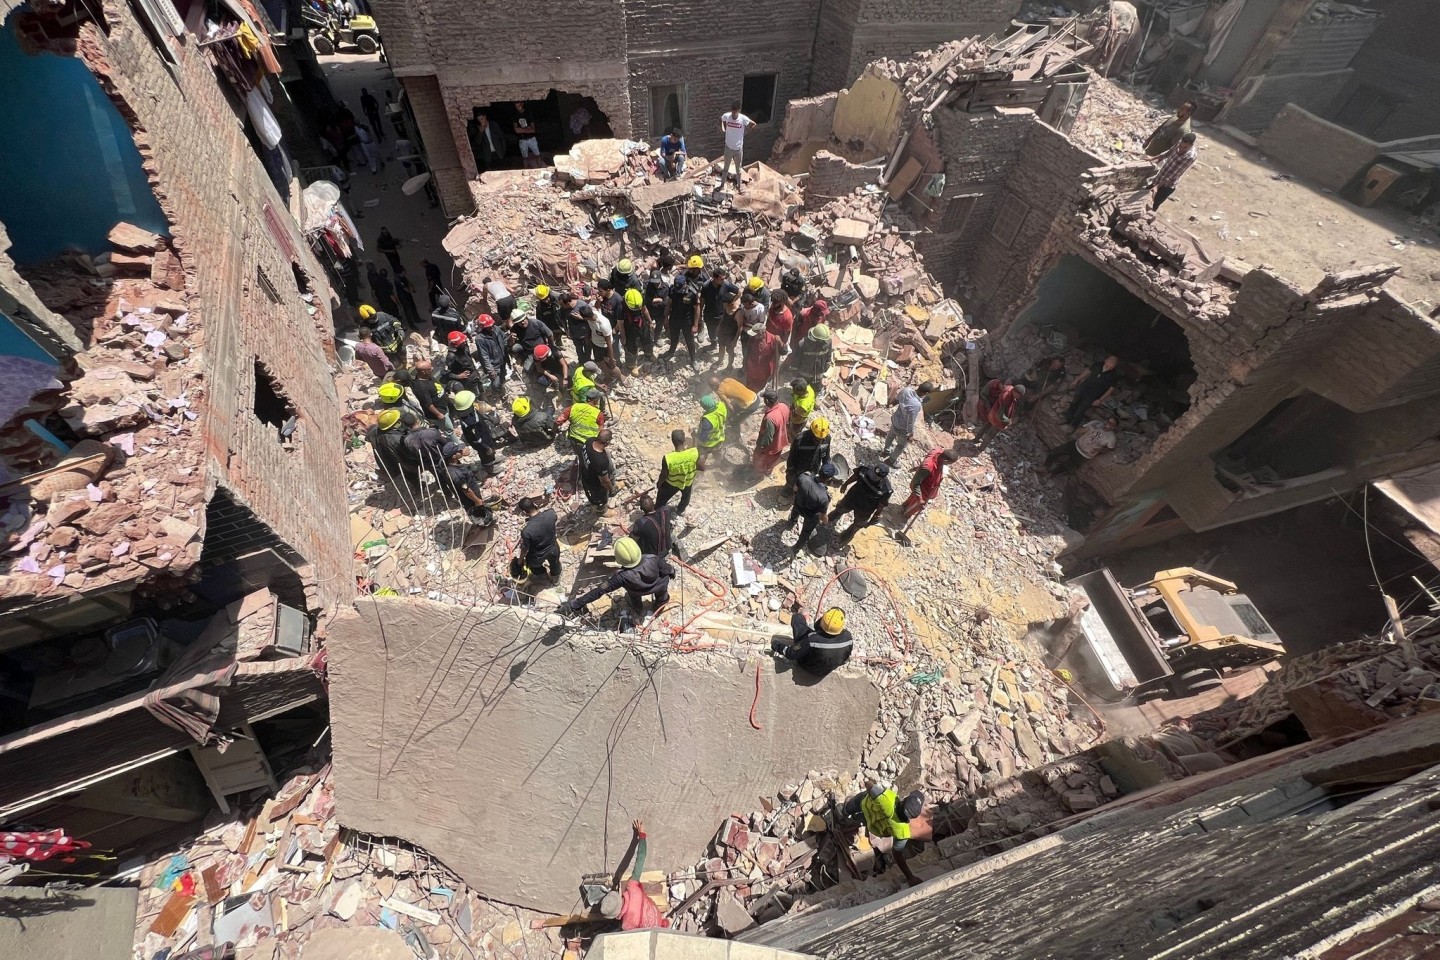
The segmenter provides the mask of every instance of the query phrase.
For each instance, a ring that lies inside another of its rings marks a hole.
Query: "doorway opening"
[[[524,165],[522,153],[522,136],[516,125],[522,115],[533,125],[535,140],[539,150],[539,162],[548,163],[557,153],[562,153],[581,140],[614,137],[609,120],[593,97],[551,89],[544,98],[524,101],[497,101],[472,107],[472,118],[467,123],[467,135],[478,170],[513,169]]]

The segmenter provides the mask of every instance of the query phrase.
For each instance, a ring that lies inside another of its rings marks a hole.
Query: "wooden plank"
[[[888,186],[887,190],[892,200],[898,200],[906,193],[919,177],[924,165],[916,158],[912,156],[904,162],[895,177]]]
[[[195,897],[175,892],[170,897],[150,927],[150,931],[166,938],[171,937],[185,920],[196,901]]]
[[[394,898],[381,899],[381,905],[399,913],[432,925],[438,925],[441,919],[440,914],[408,903]]]

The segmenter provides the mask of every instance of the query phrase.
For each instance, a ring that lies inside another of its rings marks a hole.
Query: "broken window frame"
[[[1013,193],[1007,191],[990,229],[991,236],[1007,248],[1012,247],[1022,228],[1030,212],[1029,206]]]
[[[741,113],[753,120],[757,126],[768,124],[774,121],[778,91],[778,72],[770,71],[748,74],[742,76]],[[768,107],[762,111],[756,108],[746,88],[751,81],[768,80],[770,85]],[[759,114],[764,113],[764,120]]]
[[[648,87],[650,95],[650,126],[653,137],[657,139],[668,133],[671,128],[677,126],[683,131],[687,129],[688,113],[688,83],[665,83],[663,84],[653,84]],[[657,95],[665,98],[672,94],[676,95],[678,108],[678,118],[673,122],[666,123],[662,115],[664,109],[657,110]]]
[[[947,199],[946,205],[934,229],[937,234],[944,234],[960,232],[964,229],[979,200],[984,195],[981,193],[958,194]]]

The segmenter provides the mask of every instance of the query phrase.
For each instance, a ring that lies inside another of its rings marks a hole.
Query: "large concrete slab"
[[[650,838],[650,868],[674,869],[693,864],[723,818],[813,769],[854,767],[878,707],[879,693],[865,678],[832,675],[819,683],[763,660],[756,731],[749,723],[756,662],[632,649],[579,637],[564,625],[502,607],[476,610],[418,600],[382,597],[336,619],[329,633],[332,726],[339,817],[350,827],[421,843],[487,897],[546,911],[565,912],[575,907],[580,874],[611,870],[628,845],[631,821],[643,818]]]

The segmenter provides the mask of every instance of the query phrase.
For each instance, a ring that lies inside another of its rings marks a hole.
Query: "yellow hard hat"
[[[817,324],[810,332],[809,337],[814,340],[819,341],[828,341],[831,337],[831,331],[827,324]]]
[[[375,308],[367,304],[362,304],[358,309],[358,313],[361,319],[367,320],[372,318],[375,316],[376,312]]]
[[[821,417],[816,417],[810,424],[810,429],[813,435],[819,439],[825,439],[829,436],[830,430],[830,424],[827,418]]]
[[[642,554],[641,549],[637,542],[631,537],[621,537],[614,542],[614,554],[617,562],[623,567],[628,569],[636,566],[642,561]]]
[[[451,402],[455,410],[462,412],[468,411],[475,404],[475,394],[471,391],[459,391],[452,396]]]
[[[687,268],[695,269],[704,267],[704,259],[699,255],[691,255],[687,262]]]
[[[513,415],[522,417],[529,415],[531,411],[531,401],[526,397],[519,397],[513,401],[511,408]]]
[[[822,615],[818,622],[819,629],[824,633],[832,636],[837,635],[844,629],[846,620],[844,612],[838,608],[831,608]]]
[[[631,259],[627,258],[624,258],[618,261],[616,269],[617,269],[619,273],[627,275],[633,272],[633,263]]]
[[[400,411],[391,409],[382,412],[378,419],[378,424],[381,430],[388,430],[394,427],[400,421]]]
[[[628,308],[634,310],[638,309],[643,305],[644,299],[641,291],[631,288],[625,292],[625,303]]]
[[[763,285],[763,280],[757,276],[751,276],[747,281],[747,288],[752,291],[759,290]]]
[[[380,385],[377,391],[378,396],[381,401],[388,404],[392,404],[398,402],[403,395],[403,388],[399,385],[393,382],[385,382]]]
[[[542,284],[535,286],[534,291],[536,297],[542,300],[548,298],[551,289],[546,285]]]

